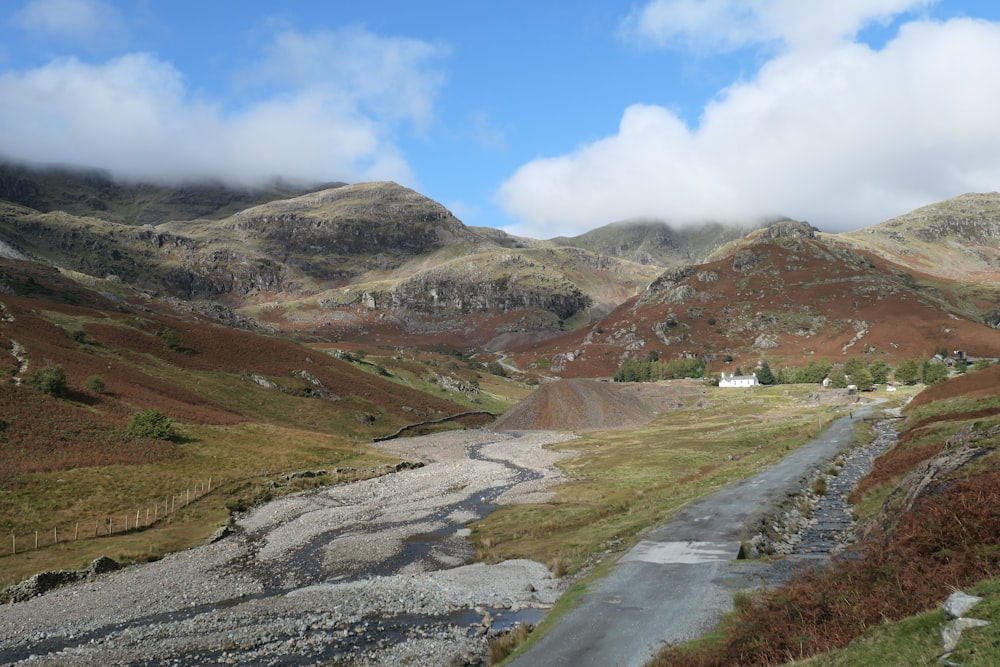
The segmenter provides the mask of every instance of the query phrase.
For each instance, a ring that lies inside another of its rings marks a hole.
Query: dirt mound
[[[644,425],[663,412],[680,406],[682,399],[704,393],[704,387],[699,381],[678,381],[659,383],[615,383],[590,379],[566,379],[543,384],[534,393],[511,408],[492,425],[495,430],[569,430],[578,431],[632,428]]]

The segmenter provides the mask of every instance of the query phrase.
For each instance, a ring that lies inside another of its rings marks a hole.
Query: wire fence
[[[162,521],[179,510],[207,494],[213,489],[213,481],[211,477],[206,480],[197,482],[180,493],[137,507],[135,511],[123,510],[97,518],[93,518],[20,535],[12,532],[0,545],[0,557],[9,556],[28,551],[49,547],[66,542],[112,536],[142,530]]]

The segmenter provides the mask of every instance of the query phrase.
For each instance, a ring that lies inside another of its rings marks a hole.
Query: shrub
[[[179,350],[180,346],[180,334],[175,330],[167,328],[158,330],[157,334],[163,341],[167,348],[173,351]]]
[[[149,409],[132,415],[129,419],[127,433],[134,437],[144,437],[163,440],[169,440],[175,437],[173,422],[165,415],[154,409]]]
[[[85,386],[96,394],[103,394],[106,388],[103,380],[100,376],[94,375],[87,378]]]
[[[42,370],[31,374],[26,378],[25,383],[30,387],[52,396],[62,396],[65,392],[67,388],[67,378],[65,373],[61,366],[49,364]]]

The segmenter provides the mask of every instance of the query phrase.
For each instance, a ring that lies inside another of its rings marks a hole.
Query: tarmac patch
[[[691,564],[736,560],[739,550],[739,544],[720,542],[699,542],[695,541],[679,542],[663,542],[641,541],[621,558],[621,562],[637,561],[658,564],[670,564],[674,563]]]

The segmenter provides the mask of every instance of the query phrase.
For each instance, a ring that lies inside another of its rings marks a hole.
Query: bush
[[[167,328],[158,330],[157,334],[163,341],[166,347],[172,351],[178,351],[180,347],[180,334],[175,330]]]
[[[58,397],[63,395],[66,391],[67,387],[67,378],[65,373],[61,366],[49,364],[42,370],[31,374],[26,378],[25,383],[30,387],[49,395]]]
[[[165,415],[154,409],[150,409],[132,415],[129,419],[127,433],[134,437],[144,437],[163,440],[170,440],[175,437],[173,422]]]
[[[86,387],[93,392],[97,394],[103,394],[106,388],[103,380],[100,376],[92,375],[86,381]]]

